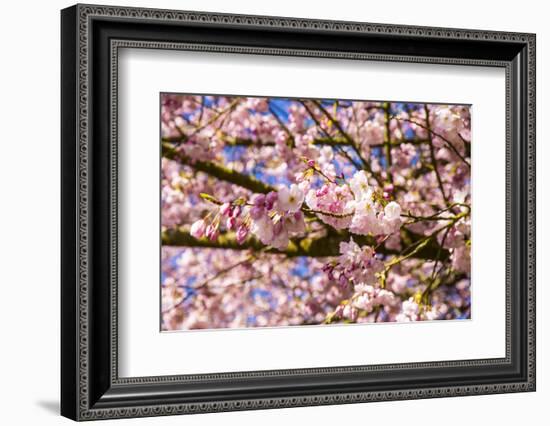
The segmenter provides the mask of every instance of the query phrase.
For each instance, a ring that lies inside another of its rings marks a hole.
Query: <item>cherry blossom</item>
[[[285,185],[278,191],[277,206],[278,210],[283,211],[287,211],[291,213],[297,212],[301,207],[304,200],[304,194],[302,190],[298,185],[292,184],[288,189]]]
[[[383,269],[383,263],[375,257],[375,252],[373,248],[369,246],[360,247],[352,238],[349,242],[344,242],[340,243],[340,256],[332,271],[337,270],[340,278],[345,276],[346,280],[341,280],[341,284],[350,281],[357,284],[374,283],[377,279],[375,274],[379,272]]]
[[[310,189],[307,194],[305,200],[310,209],[318,212],[319,219],[326,224],[338,229],[343,229],[348,228],[351,222],[351,217],[353,213],[353,205],[349,205],[353,198],[348,185],[337,185],[332,183],[328,183],[323,185],[320,189]]]
[[[404,322],[413,321],[417,320],[419,311],[419,305],[415,302],[413,298],[409,298],[409,300],[403,301],[402,305],[401,312],[397,315],[396,320],[400,322]]]
[[[470,318],[471,238],[471,118],[468,106],[411,103],[162,94],[161,99],[161,213],[162,261],[161,288],[162,330],[309,325],[344,323],[400,322]]]

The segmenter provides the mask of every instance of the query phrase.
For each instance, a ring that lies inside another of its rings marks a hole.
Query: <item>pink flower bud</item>
[[[236,229],[237,225],[237,219],[234,217],[229,217],[226,222],[226,226],[228,230],[232,230]]]
[[[206,225],[205,220],[201,219],[193,223],[190,229],[190,233],[193,237],[198,239],[203,237],[205,233],[206,229]]]
[[[308,167],[313,167],[311,168],[315,167],[315,161],[312,159],[308,160],[307,163]]]
[[[328,279],[332,281],[335,279],[334,274],[334,266],[333,266],[329,264],[325,264],[322,269],[327,275]]]
[[[232,210],[232,206],[231,204],[226,202],[227,203],[223,203],[220,208],[220,214],[223,216],[231,216]]]
[[[212,241],[214,241],[218,238],[219,234],[219,227],[212,224],[211,224],[207,226],[206,231],[206,237]]]
[[[249,230],[247,226],[243,224],[242,224],[237,228],[236,239],[238,244],[243,244],[246,239],[248,235],[248,232]]]
[[[339,277],[338,282],[339,280],[339,285],[343,288],[347,287],[348,283],[348,280],[344,274],[342,273]]]
[[[317,197],[321,197],[327,194],[329,190],[329,189],[328,185],[323,185],[320,189],[316,191],[316,195]]]
[[[278,195],[276,192],[272,191],[267,194],[266,199],[265,205],[268,210],[271,210],[278,199]]]
[[[242,207],[238,205],[234,205],[232,210],[230,214],[230,216],[235,218],[239,217],[242,210]]]

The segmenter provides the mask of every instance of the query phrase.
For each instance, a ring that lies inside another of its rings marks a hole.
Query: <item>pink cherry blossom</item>
[[[471,252],[471,149],[472,140],[470,107],[458,105],[200,95],[161,94],[161,230],[162,234],[161,279],[161,330],[173,330],[385,322],[429,321],[470,318]]]
[[[278,192],[277,205],[278,210],[285,212],[289,212],[293,213],[298,211],[301,207],[304,200],[304,193],[297,184],[292,184],[289,188],[285,186],[281,188]]]
[[[393,201],[389,203],[384,207],[384,218],[390,221],[395,220],[400,218],[401,210],[401,208],[399,204],[394,201]]]
[[[373,190],[370,185],[368,179],[367,173],[363,170],[362,170],[355,173],[349,181],[350,188],[354,195],[354,197],[357,202],[365,200],[366,201],[372,201]]]
[[[318,189],[310,189],[306,195],[305,199],[306,203],[310,209],[320,212],[318,215],[321,221],[337,229],[344,229],[349,227],[353,210],[348,204],[352,199],[352,195],[347,185],[342,186],[329,183]]]
[[[266,245],[270,245],[273,239],[274,235],[274,225],[272,220],[267,215],[263,215],[258,219],[254,220],[252,226],[251,231],[262,243]]]

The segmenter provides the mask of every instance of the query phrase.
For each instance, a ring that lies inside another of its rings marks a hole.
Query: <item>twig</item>
[[[416,125],[426,130],[430,133],[436,136],[446,143],[457,156],[469,167],[471,167],[470,163],[463,157],[449,140],[438,133],[428,128],[424,125],[414,120],[403,118],[395,115],[391,118],[394,118],[399,121],[405,121]]]
[[[424,104],[424,109],[426,116],[426,127],[429,133],[429,142],[430,156],[434,173],[435,173],[439,188],[442,194],[443,199],[446,205],[449,205],[448,199],[444,189],[443,183],[441,177],[437,168],[437,162],[435,156],[435,152],[432,139],[431,132],[431,127],[429,117],[429,112],[428,108],[426,104]]]

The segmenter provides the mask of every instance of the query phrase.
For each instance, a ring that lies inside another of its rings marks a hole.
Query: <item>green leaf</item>
[[[233,204],[239,206],[245,205],[247,200],[243,197],[240,197],[234,201]]]
[[[218,205],[222,204],[221,202],[211,195],[206,193],[200,193],[200,197],[206,201],[211,202]]]
[[[313,176],[314,172],[314,169],[310,168],[303,173],[303,177],[304,179],[308,179]]]

